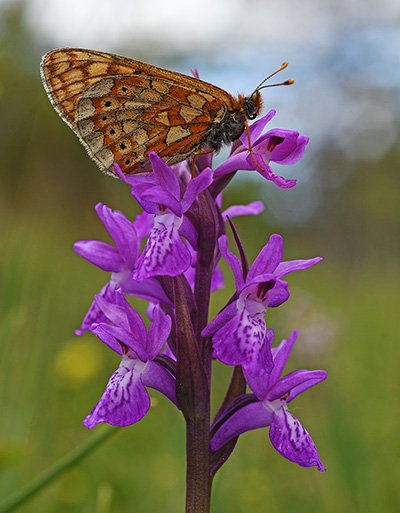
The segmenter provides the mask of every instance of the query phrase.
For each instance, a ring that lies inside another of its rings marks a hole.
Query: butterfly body
[[[260,111],[262,104],[260,92],[256,90],[252,95],[246,97],[239,95],[237,99],[218,87],[195,78],[130,59],[112,54],[89,50],[68,48],[50,51],[42,59],[41,74],[45,89],[55,109],[76,134],[100,169],[109,174],[114,174],[113,164],[117,163],[125,174],[146,172],[151,171],[148,155],[153,150],[169,165],[185,160],[205,147],[218,152],[222,146],[237,139],[243,131],[247,119],[254,119]]]

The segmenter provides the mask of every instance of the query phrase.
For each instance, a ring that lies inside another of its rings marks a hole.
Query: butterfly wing
[[[169,164],[180,162],[201,148],[213,121],[220,119],[232,105],[233,98],[220,88],[194,78],[112,54],[80,49],[61,49],[50,52],[44,56],[41,66],[42,79],[47,93],[56,110],[78,136],[92,158],[103,171],[114,174],[113,162],[118,163],[124,173],[137,173],[151,170],[147,156],[153,150]]]

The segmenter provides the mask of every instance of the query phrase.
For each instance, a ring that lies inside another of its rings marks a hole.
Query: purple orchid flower
[[[153,309],[153,320],[147,333],[145,325],[138,313],[129,305],[121,291],[116,291],[116,303],[111,303],[100,296],[96,296],[96,302],[106,318],[114,324],[102,323],[94,323],[89,330],[96,334],[106,345],[123,357],[118,369],[111,377],[103,395],[93,410],[86,418],[83,423],[89,429],[101,422],[119,426],[126,426],[137,422],[146,414],[150,407],[150,397],[145,387],[150,387],[161,392],[177,406],[175,387],[175,378],[165,367],[155,360],[168,338],[171,327],[171,319],[158,306]]]
[[[124,292],[151,300],[168,302],[169,301],[160,285],[154,278],[141,283],[135,282],[132,278],[132,273],[140,252],[140,238],[146,236],[148,232],[148,221],[143,213],[138,215],[134,223],[130,222],[121,212],[112,210],[99,202],[95,208],[98,215],[115,243],[115,247],[100,241],[91,240],[75,242],[74,249],[78,254],[103,270],[112,274],[110,280],[101,290],[99,295],[113,302],[115,295],[115,290],[121,288]],[[98,307],[97,303],[94,301],[85,317],[81,326],[75,333],[79,336],[95,322],[105,322],[105,317]]]
[[[318,452],[309,434],[296,417],[289,412],[287,404],[305,390],[326,379],[327,373],[321,370],[297,370],[280,378],[298,334],[296,329],[287,340],[283,340],[278,347],[272,348],[274,367],[273,371],[260,377],[254,377],[245,373],[246,381],[254,393],[239,397],[233,401],[219,422],[219,425],[211,441],[211,449],[215,452],[232,439],[249,430],[270,426],[269,436],[272,444],[277,451],[287,459],[304,467],[317,466],[319,471],[326,471],[319,458]]]
[[[248,136],[245,130],[241,136],[238,143],[234,143],[231,154],[226,161],[219,166],[214,173],[214,179],[239,170],[255,170],[265,178],[272,181],[278,186],[285,189],[293,187],[296,183],[296,180],[287,180],[282,177],[275,175],[269,164],[271,161],[276,163],[288,165],[296,163],[303,155],[309,138],[304,136],[300,136],[297,131],[286,129],[273,129],[262,135],[261,134],[265,126],[276,114],[276,110],[272,110],[249,127],[251,146],[254,156],[259,166],[256,165],[249,151],[248,144]]]
[[[226,222],[228,217],[231,219],[238,216],[251,215],[257,215],[264,210],[264,204],[260,201],[256,201],[245,205],[233,205],[229,207],[221,213],[223,221]],[[189,246],[192,256],[192,261],[191,265],[184,274],[193,290],[194,289],[197,255],[196,251]],[[224,281],[222,272],[218,266],[214,270],[211,283],[211,292],[224,288]],[[222,194],[219,194],[216,200],[218,207],[221,208],[222,198]]]
[[[150,277],[163,275],[176,276],[183,273],[189,268],[191,261],[191,254],[181,237],[182,233],[194,245],[197,237],[192,225],[183,215],[191,206],[199,194],[212,183],[212,170],[208,168],[204,170],[196,177],[189,181],[181,199],[181,183],[178,179],[174,170],[152,151],[149,156],[153,171],[151,175],[124,176],[120,169],[115,165],[116,173],[119,177],[132,186],[132,194],[138,201],[145,211],[154,215],[154,225],[150,233],[145,247],[137,261],[133,274],[135,280],[142,281]]]
[[[288,273],[313,266],[322,259],[318,257],[313,259],[282,262],[283,238],[276,234],[271,236],[269,240],[252,265],[244,280],[239,259],[228,250],[228,240],[226,235],[221,236],[219,240],[220,251],[231,268],[234,274],[237,291],[237,298],[232,302],[215,317],[202,332],[203,337],[212,337],[214,351],[217,358],[224,363],[231,365],[242,365],[244,371],[250,376],[259,376],[272,371],[273,365],[270,344],[269,332],[266,328],[264,316],[268,307],[277,307],[286,301],[289,297],[288,283],[280,279]]]

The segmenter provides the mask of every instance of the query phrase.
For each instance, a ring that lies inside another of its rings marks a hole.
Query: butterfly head
[[[260,92],[256,89],[250,96],[246,96],[243,100],[243,108],[247,119],[254,120],[258,116],[261,111],[262,107],[262,97]]]

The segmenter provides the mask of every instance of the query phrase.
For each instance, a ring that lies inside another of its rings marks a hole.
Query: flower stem
[[[186,506],[186,513],[208,513],[209,507],[209,386],[200,357],[200,353],[195,336],[181,280],[180,278],[174,278],[174,291],[177,343],[177,358],[176,375],[177,397],[180,407],[185,418],[187,429],[187,474],[186,483],[187,487]]]
[[[209,513],[211,489],[211,481],[209,477],[209,424],[208,419],[197,418],[193,420],[187,420],[187,484],[186,513]]]
[[[187,492],[186,513],[209,513],[210,507],[212,480],[210,473],[210,396],[211,374],[212,350],[208,340],[204,340],[201,336],[201,331],[207,325],[211,288],[211,281],[214,268],[214,253],[216,244],[218,219],[214,202],[207,190],[198,196],[199,215],[198,234],[198,250],[196,270],[195,288],[194,292],[197,309],[197,321],[194,332],[198,349],[199,362],[206,382],[202,383],[198,380],[194,388],[193,402],[198,403],[199,407],[195,408],[193,418],[186,418],[187,426]],[[191,370],[188,366],[187,373]]]
[[[214,253],[217,241],[217,234],[218,218],[214,203],[210,195],[206,190],[198,196],[199,210],[199,222],[198,249],[195,284],[195,299],[197,307],[198,315],[196,330],[196,336],[198,343],[202,360],[208,378],[210,381],[211,350],[209,342],[201,337],[201,332],[207,324],[211,291],[211,281],[214,270]]]
[[[104,442],[120,428],[113,426],[108,426],[101,429],[88,439],[79,447],[73,450],[62,458],[52,466],[27,485],[24,490],[17,492],[10,496],[0,504],[0,513],[7,513],[12,511],[30,499],[34,495],[47,485],[58,477],[64,472],[75,465],[87,456]]]

